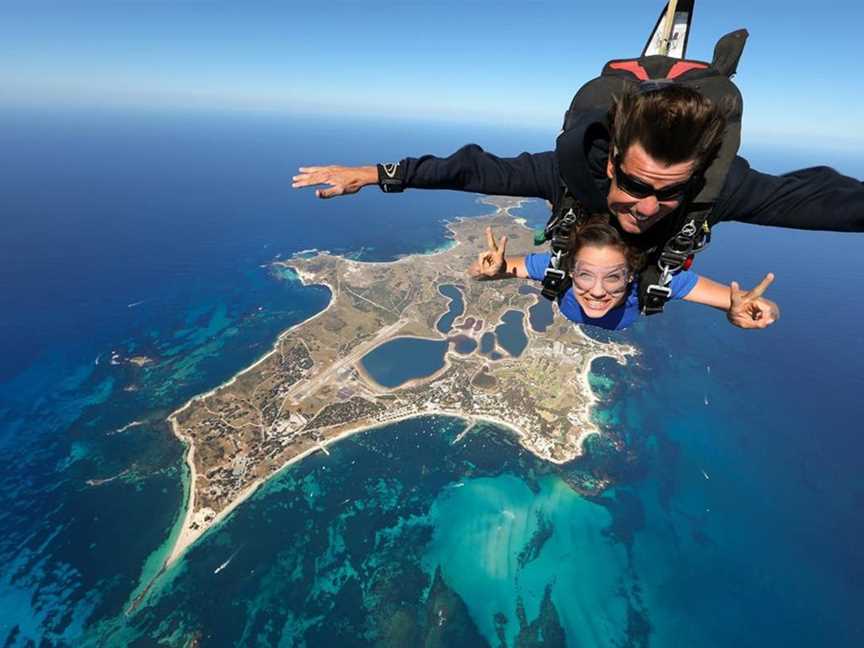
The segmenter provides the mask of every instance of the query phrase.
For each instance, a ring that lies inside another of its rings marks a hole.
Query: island
[[[525,448],[549,462],[564,463],[579,457],[586,436],[600,432],[589,416],[594,399],[587,380],[592,360],[603,355],[623,363],[636,351],[628,345],[596,341],[559,315],[540,334],[531,328],[528,312],[543,296],[518,280],[480,281],[469,279],[464,271],[485,247],[485,227],[508,236],[508,254],[534,252],[532,231],[509,212],[523,203],[519,198],[486,197],[480,200],[496,208],[489,216],[456,219],[446,225],[452,235],[451,245],[434,253],[408,256],[392,262],[362,262],[315,250],[274,264],[274,269],[304,283],[326,285],[333,295],[326,310],[282,333],[269,353],[218,388],[195,397],[168,417],[174,432],[185,445],[190,481],[183,522],[164,566],[170,566],[193,543],[280,470],[314,452],[329,453],[326,446],[354,432],[416,416],[440,414],[493,423],[511,429]],[[412,353],[425,359],[414,363]]]

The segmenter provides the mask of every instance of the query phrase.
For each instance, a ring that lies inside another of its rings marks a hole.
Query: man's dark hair
[[[567,268],[572,269],[581,248],[586,246],[603,247],[610,246],[618,249],[624,254],[629,270],[634,273],[638,273],[643,267],[645,263],[645,255],[638,249],[628,244],[617,229],[609,223],[609,215],[601,214],[589,216],[585,223],[572,228],[569,239]]]
[[[697,168],[704,170],[716,154],[722,142],[726,121],[722,111],[710,100],[694,89],[677,85],[641,93],[628,94],[615,98],[609,112],[612,145],[621,156],[625,155],[630,146],[638,142],[651,157],[667,165],[697,160]]]

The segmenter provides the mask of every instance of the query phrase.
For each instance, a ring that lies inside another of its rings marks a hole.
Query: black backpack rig
[[[671,295],[672,275],[690,267],[696,254],[710,243],[710,215],[739,147],[743,102],[740,92],[731,79],[735,72],[749,32],[742,29],[726,35],[717,42],[711,63],[659,55],[644,55],[635,59],[612,60],[605,65],[600,76],[584,84],[573,98],[556,145],[556,152],[562,172],[563,198],[553,206],[552,214],[544,230],[535,237],[535,243],[549,242],[552,250],[550,263],[544,275],[542,294],[551,301],[560,298],[571,285],[567,254],[571,228],[585,220],[589,210],[575,197],[567,183],[566,162],[569,156],[586,156],[585,142],[566,137],[577,122],[584,122],[585,115],[592,112],[603,115],[593,127],[609,129],[605,116],[615,96],[652,90],[668,84],[678,84],[695,89],[721,108],[726,118],[726,128],[718,153],[701,175],[679,209],[668,217],[672,227],[665,242],[659,241],[647,248],[648,266],[639,274],[639,307],[645,315],[660,313]]]

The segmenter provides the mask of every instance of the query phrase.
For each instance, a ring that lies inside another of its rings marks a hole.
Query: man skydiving
[[[320,199],[355,193],[366,185],[378,184],[386,193],[410,188],[459,190],[486,194],[544,198],[557,207],[569,193],[586,212],[608,211],[630,244],[655,257],[686,221],[688,198],[699,192],[706,169],[721,146],[725,122],[723,114],[711,101],[692,88],[670,85],[618,97],[609,110],[586,111],[558,140],[556,150],[501,159],[474,145],[467,145],[445,159],[432,156],[409,157],[396,164],[353,167],[333,166],[301,167],[292,184],[294,188],[325,185],[315,193]],[[777,176],[754,171],[743,157],[735,156],[706,221],[707,228],[725,220],[811,230],[864,231],[864,183],[827,167],[815,167]]]

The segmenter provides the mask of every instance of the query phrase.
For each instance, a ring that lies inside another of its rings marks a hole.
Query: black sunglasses
[[[627,174],[621,169],[620,158],[617,154],[613,159],[616,182],[619,188],[634,198],[641,199],[654,195],[658,201],[679,201],[684,198],[693,180],[692,176],[685,181],[659,189]]]

